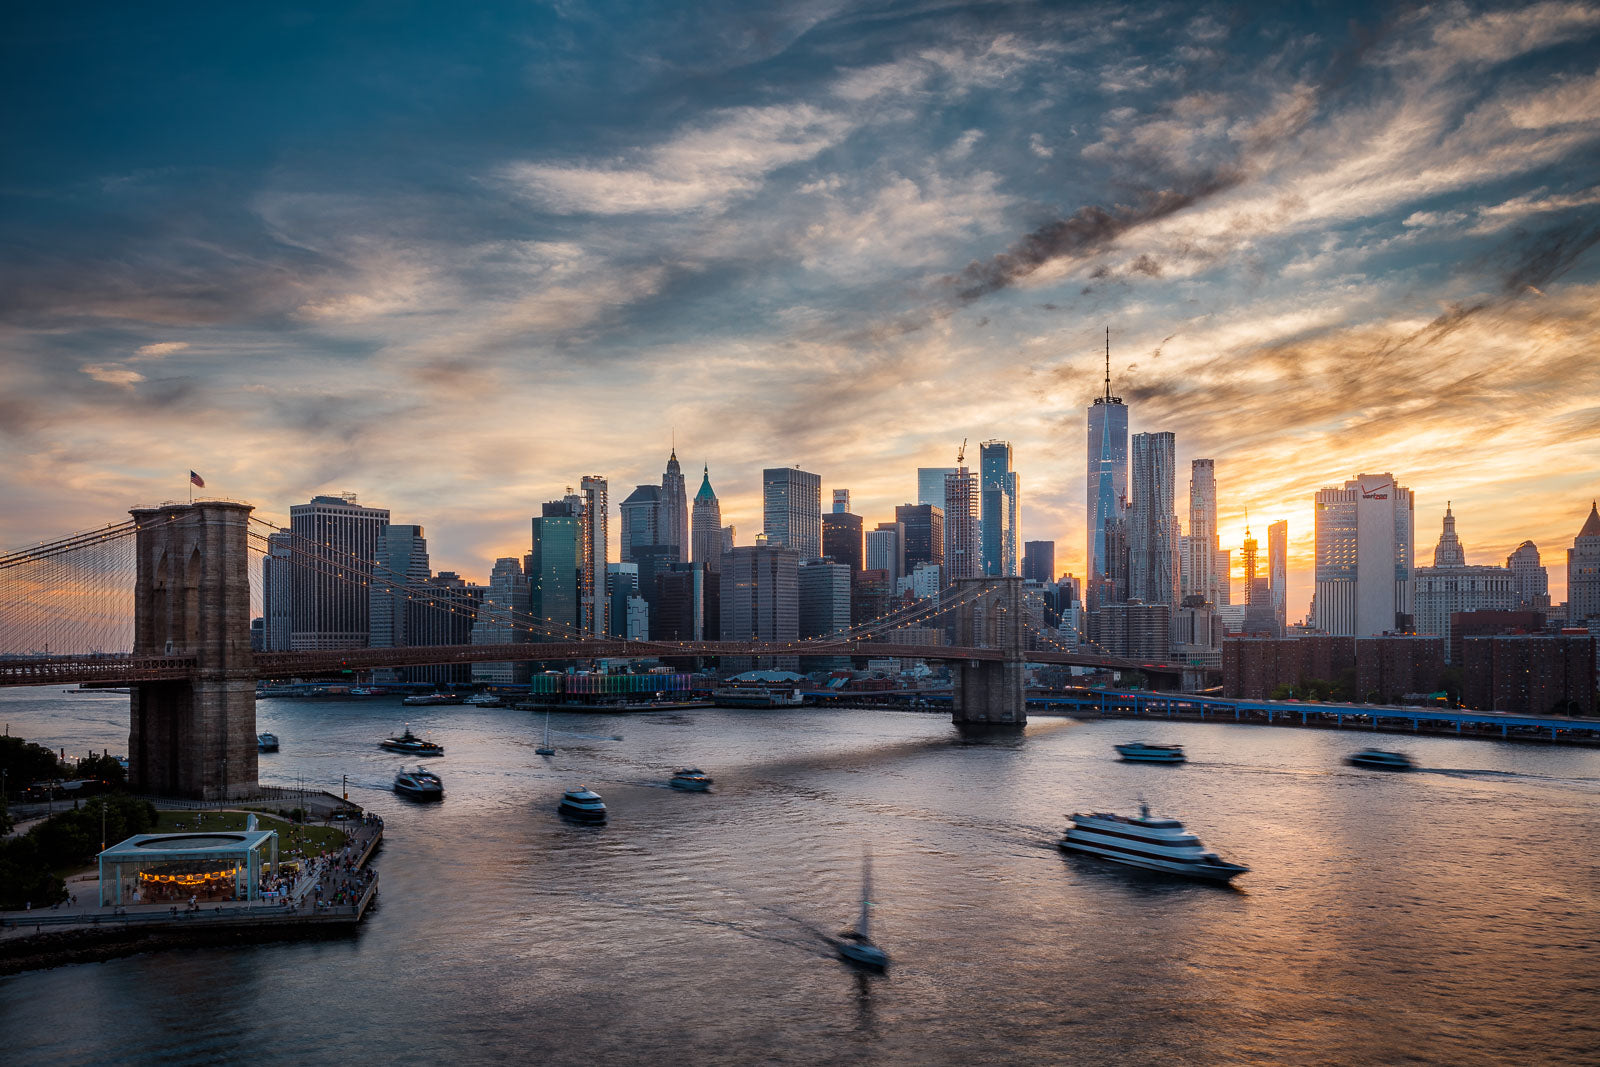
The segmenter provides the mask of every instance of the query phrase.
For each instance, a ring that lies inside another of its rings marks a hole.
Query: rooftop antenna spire
[[[1105,329],[1105,399],[1109,403],[1111,396],[1109,368],[1109,326],[1107,325]]]

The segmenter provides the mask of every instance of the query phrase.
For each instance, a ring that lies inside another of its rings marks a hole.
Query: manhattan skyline
[[[723,515],[748,545],[761,525],[761,469],[799,464],[875,525],[916,497],[915,468],[951,466],[961,438],[1010,440],[1023,486],[1020,540],[1055,540],[1057,571],[1085,575],[1084,409],[1101,390],[1103,329],[1110,324],[1113,391],[1128,403],[1130,433],[1174,432],[1183,525],[1190,460],[1215,458],[1220,544],[1238,550],[1247,507],[1258,530],[1287,519],[1291,621],[1309,600],[1314,492],[1369,471],[1390,471],[1417,494],[1415,551],[1426,563],[1449,498],[1471,563],[1500,563],[1524,539],[1539,545],[1555,602],[1565,598],[1565,553],[1600,488],[1593,442],[1600,431],[1600,194],[1591,162],[1600,132],[1600,5],[1550,4],[1413,9],[1349,6],[1287,19],[1266,9],[733,5],[682,15],[634,5],[461,15],[424,5],[355,26],[315,9],[160,16],[106,8],[84,20],[28,11],[6,47],[14,108],[5,125],[1,384],[0,544],[14,546],[117,519],[131,505],[182,496],[188,468],[277,521],[315,494],[347,490],[428,532],[433,565],[485,580],[496,558],[525,551],[527,518],[589,473],[607,477],[613,501],[659,478],[674,437],[685,469],[709,465]]]

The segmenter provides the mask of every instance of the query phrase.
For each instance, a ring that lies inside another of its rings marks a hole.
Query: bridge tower
[[[232,502],[208,501],[131,510],[137,524],[134,656],[194,655],[196,667],[188,680],[136,683],[131,693],[130,782],[135,789],[163,795],[220,800],[252,795],[257,789],[258,758],[253,657],[249,641],[251,603],[248,570],[248,523],[251,506]]]
[[[1027,622],[1023,602],[1023,579],[1019,577],[974,577],[956,579],[952,588],[958,600],[965,601],[956,611],[955,645],[1000,650],[1004,657],[998,661],[980,660],[955,661],[951,664],[953,720],[957,725],[981,727],[1020,727],[1026,724],[1024,667],[1025,639]]]

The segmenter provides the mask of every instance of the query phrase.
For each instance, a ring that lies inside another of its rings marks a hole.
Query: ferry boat
[[[402,703],[408,706],[434,706],[456,704],[462,703],[462,698],[453,695],[441,693],[414,695],[403,698]]]
[[[395,775],[393,788],[397,794],[418,800],[442,800],[444,793],[441,779],[435,774],[420,767],[410,771],[403,769]]]
[[[257,738],[258,744],[258,750],[261,752],[275,752],[279,751],[280,745],[278,737],[270,732],[259,733]]]
[[[764,687],[743,687],[735,686],[713,690],[713,702],[715,706],[724,707],[757,708],[800,707],[804,701],[798,690],[793,688],[775,689]]]
[[[1116,749],[1123,761],[1133,762],[1178,763],[1186,762],[1186,756],[1181,745],[1172,745],[1152,744],[1141,741],[1131,743],[1116,745]]]
[[[480,707],[500,707],[501,699],[496,695],[488,693],[479,693],[469,697],[464,701],[465,705]]]
[[[1347,761],[1350,765],[1402,771],[1414,769],[1415,765],[1411,758],[1401,753],[1366,748],[1347,757]]]
[[[391,751],[420,756],[442,756],[444,751],[442,745],[416,736],[410,731],[408,723],[401,736],[387,738],[380,742],[380,746]]]
[[[1214,853],[1206,851],[1197,837],[1184,831],[1183,824],[1176,819],[1152,817],[1146,804],[1141,804],[1139,817],[1100,813],[1070,815],[1072,824],[1057,844],[1062,850],[1089,853],[1111,861],[1157,871],[1224,883],[1249,870],[1247,866],[1226,862]]]
[[[563,815],[582,822],[604,822],[607,817],[607,811],[601,796],[583,785],[576,789],[565,791],[557,810]]]
[[[684,768],[674,772],[669,784],[674,788],[686,791],[708,791],[712,785],[714,780],[697,768]]]

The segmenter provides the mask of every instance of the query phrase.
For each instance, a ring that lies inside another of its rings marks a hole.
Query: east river
[[[476,1062],[587,1064],[1358,1063],[1600,1063],[1600,750],[1219,724],[1035,719],[1022,737],[963,744],[944,715],[876,710],[780,710],[553,716],[556,757],[539,758],[542,714],[461,706],[404,710],[395,699],[342,703],[261,701],[258,726],[281,736],[282,752],[261,756],[262,781],[335,790],[348,774],[351,798],[387,819],[379,904],[356,935],[344,940],[169,951],[0,978],[0,1056],[32,1064]],[[1134,811],[1142,795],[1156,813],[1177,816],[1221,855],[1253,867],[1233,889],[1176,881],[1057,851],[1069,811]],[[80,755],[90,748],[127,751],[127,697],[31,690],[0,692],[0,717],[12,733]],[[864,847],[874,855],[875,934],[895,960],[887,979],[860,978],[838,961],[823,938],[850,925],[857,905]],[[376,746],[405,723],[445,744],[443,804],[411,805],[389,791],[402,759]],[[562,790],[585,783],[603,794],[612,818],[602,829],[567,824],[554,811]],[[1112,744],[1137,739],[1184,744],[1192,762],[1180,767],[1118,764]],[[1427,770],[1398,775],[1345,767],[1342,757],[1366,743],[1409,751]],[[698,765],[717,780],[712,794],[677,793],[665,781],[680,765]]]

